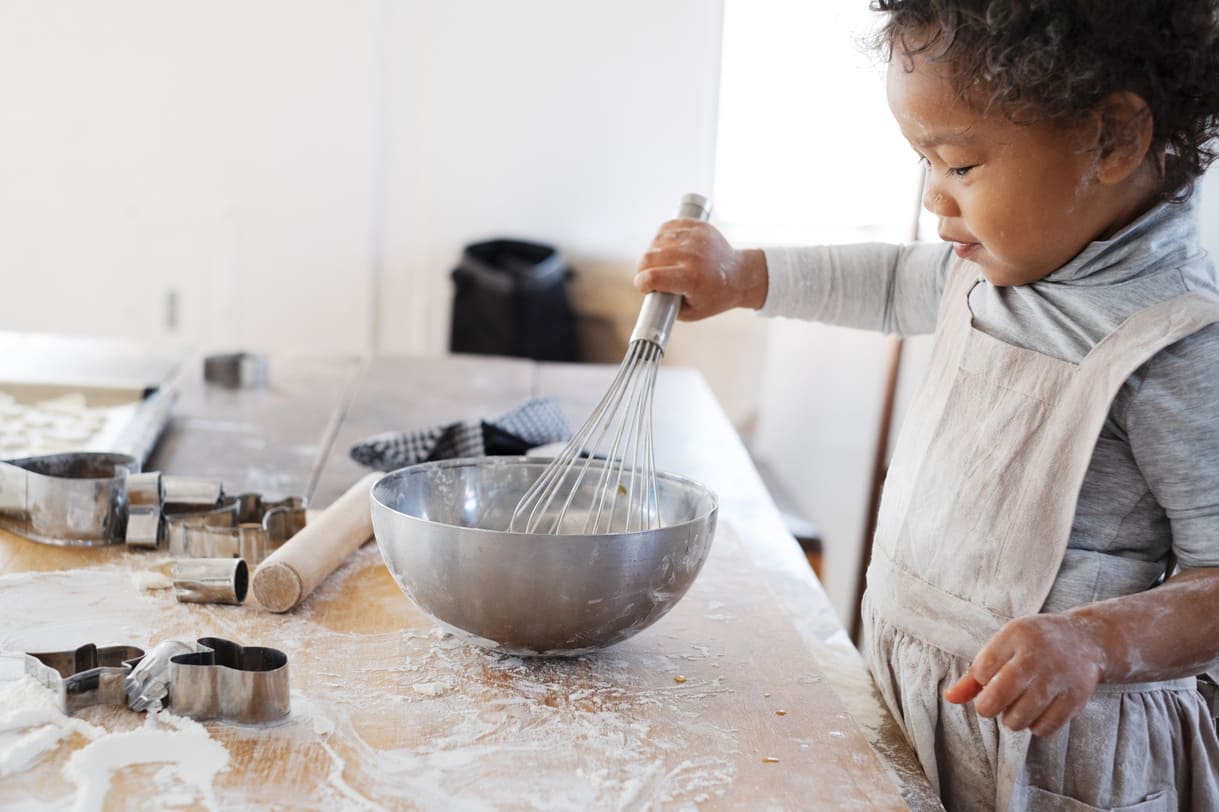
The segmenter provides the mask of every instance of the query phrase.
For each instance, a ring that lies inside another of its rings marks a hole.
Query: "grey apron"
[[[961,677],[978,650],[1009,620],[1041,611],[1064,559],[1080,487],[1111,404],[1122,383],[1157,351],[1219,320],[1219,301],[1191,292],[1133,314],[1076,365],[1009,344],[974,329],[967,296],[978,278],[977,266],[960,262],[947,281],[927,374],[904,422],[885,484],[864,602],[864,653],[879,688],[949,810],[1219,809],[1219,742],[1211,713],[1193,678],[1154,683],[1101,685],[1083,712],[1055,734],[1044,738],[1010,730],[975,713],[972,704],[952,705],[941,694]],[[1117,585],[1117,595],[1137,592],[1146,584]]]

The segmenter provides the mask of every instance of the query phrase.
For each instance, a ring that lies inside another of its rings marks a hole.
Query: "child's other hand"
[[[683,218],[664,223],[637,267],[634,284],[642,292],[660,291],[680,294],[684,298],[678,317],[686,321],[702,319],[736,307],[760,308],[765,301],[767,286],[765,258],[760,250],[736,251],[713,226],[697,220]]]
[[[1012,730],[1030,729],[1036,735],[1050,735],[1079,712],[1093,695],[1105,664],[1102,646],[1078,619],[1059,614],[1044,614],[1009,621],[978,653],[964,677],[943,693],[947,700],[958,704],[974,700],[977,713],[988,718],[1002,714],[1002,722]]]

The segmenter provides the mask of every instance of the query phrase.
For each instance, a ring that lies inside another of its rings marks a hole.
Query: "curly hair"
[[[874,42],[886,60],[920,56],[950,65],[956,90],[984,109],[998,109],[1015,122],[1018,111],[1033,111],[1037,117],[1067,124],[1083,119],[1109,94],[1129,90],[1146,101],[1154,122],[1150,153],[1160,161],[1163,195],[1184,199],[1192,192],[1192,181],[1203,173],[1219,153],[1215,139],[1219,132],[1219,0],[873,0],[870,8],[888,15]]]

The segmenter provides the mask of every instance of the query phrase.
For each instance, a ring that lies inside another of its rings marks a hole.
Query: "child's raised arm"
[[[737,250],[713,226],[700,221],[681,219],[665,222],[638,264],[634,284],[642,292],[661,291],[683,295],[679,318],[690,321],[706,318],[739,306],[762,310],[765,315],[790,317],[898,335],[929,333],[934,329],[939,300],[952,256],[950,247],[940,244],[899,245],[882,243]]]

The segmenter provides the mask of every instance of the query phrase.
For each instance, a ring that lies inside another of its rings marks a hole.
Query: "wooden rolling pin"
[[[271,612],[286,612],[296,607],[331,573],[347,558],[373,535],[369,497],[370,488],[384,474],[375,473],[365,476],[261,563],[253,574],[251,588],[260,605]]]

